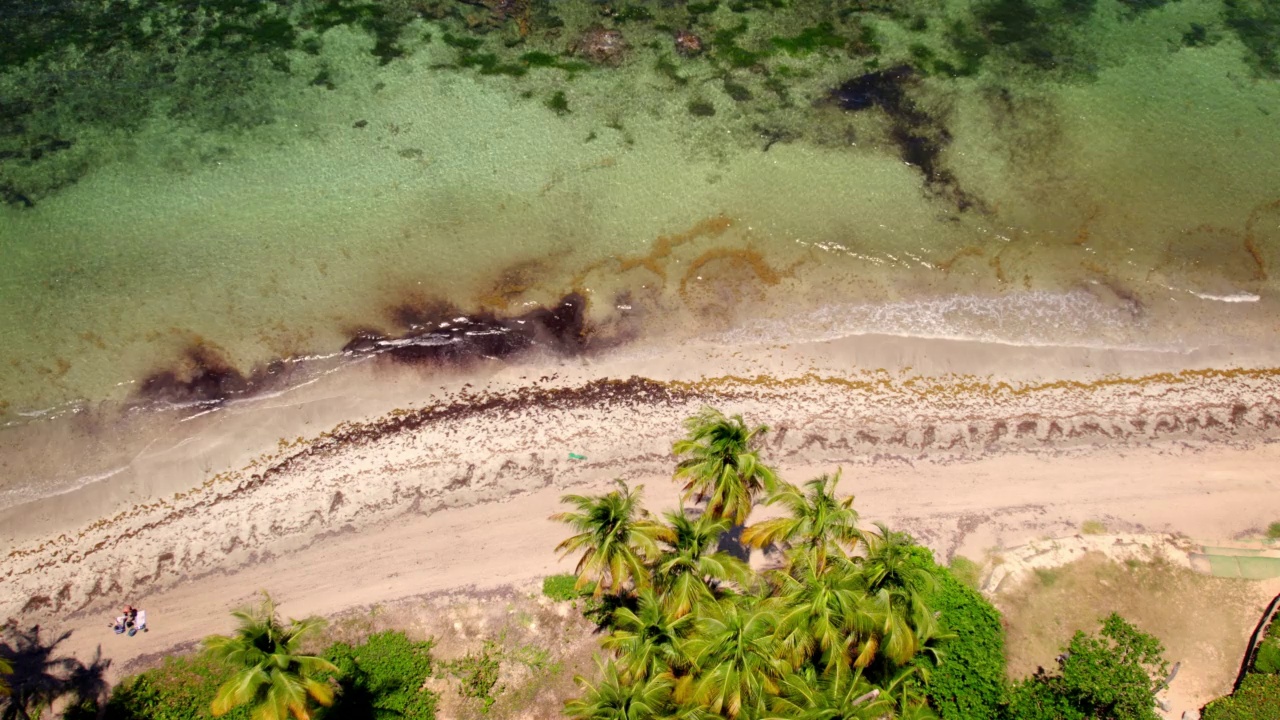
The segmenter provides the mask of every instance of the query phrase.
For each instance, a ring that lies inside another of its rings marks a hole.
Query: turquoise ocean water
[[[569,299],[584,314],[578,343],[665,342],[691,335],[754,343],[875,332],[1020,343],[1172,348],[1275,342],[1280,251],[1280,4],[1266,0],[768,0],[621,2],[522,0],[246,1],[73,0],[57,3],[2,1],[0,11],[0,423],[11,426],[105,403],[212,398],[302,366],[338,363],[343,351],[461,343],[497,353],[480,339]]]

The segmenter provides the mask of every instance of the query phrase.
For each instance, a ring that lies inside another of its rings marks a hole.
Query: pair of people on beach
[[[117,617],[115,621],[111,626],[116,634],[121,634],[126,633],[131,637],[139,630],[147,631],[145,615],[145,611],[140,611],[129,604],[122,609],[122,615]]]

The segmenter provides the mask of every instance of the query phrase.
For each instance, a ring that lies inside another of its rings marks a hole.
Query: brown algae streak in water
[[[1263,204],[1255,208],[1250,214],[1246,222],[1245,231],[1244,247],[1257,266],[1256,275],[1256,280],[1268,280],[1268,272],[1266,259],[1258,245],[1257,236],[1257,226],[1263,214],[1272,211],[1280,211],[1280,198]]]
[[[342,350],[349,355],[384,353],[397,360],[409,362],[462,365],[478,359],[508,357],[539,344],[565,356],[583,352],[594,338],[585,318],[586,299],[577,294],[568,294],[550,307],[540,307],[511,318],[501,318],[488,310],[468,315],[448,303],[404,303],[391,310],[393,320],[409,330],[393,338],[375,329],[356,328]],[[155,372],[143,379],[136,394],[140,400],[176,404],[218,404],[237,397],[246,397],[288,384],[295,364],[278,358],[244,373],[227,359],[220,347],[194,336],[173,367]],[[607,346],[607,340],[594,345]]]
[[[461,365],[483,358],[506,358],[539,344],[566,356],[584,352],[593,336],[586,320],[586,299],[575,292],[563,297],[551,307],[540,307],[511,318],[501,318],[488,309],[468,316],[448,303],[403,304],[393,310],[393,317],[409,330],[399,336],[389,337],[375,330],[357,330],[343,349],[344,353],[357,355],[378,353],[404,362]]]
[[[182,354],[177,367],[156,372],[144,378],[137,393],[145,399],[176,404],[191,403],[218,403],[237,396],[246,396],[287,382],[290,367],[282,360],[278,359],[256,367],[247,376],[227,360],[220,348],[196,336]]]
[[[696,273],[705,266],[711,263],[723,260],[744,263],[763,284],[771,286],[776,285],[780,282],[780,274],[767,264],[759,252],[749,249],[721,248],[713,248],[703,253],[693,260],[681,279],[679,290],[681,296],[687,300],[688,283],[697,277]]]
[[[670,257],[675,248],[701,238],[714,238],[722,235],[733,226],[733,220],[722,214],[700,220],[684,232],[671,235],[661,235],[654,240],[649,253],[645,255],[618,258],[619,272],[624,273],[636,268],[642,267],[649,270],[663,280],[667,278],[665,263]]]

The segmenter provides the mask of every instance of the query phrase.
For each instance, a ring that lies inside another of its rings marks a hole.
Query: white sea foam
[[[991,296],[968,295],[847,305],[832,305],[785,319],[754,321],[716,336],[714,342],[757,343],[831,340],[856,335],[879,335],[987,342],[1025,346],[1060,346],[1188,352],[1189,348],[1150,344],[1138,341],[1145,322],[1125,307],[1108,304],[1085,290],[1060,292],[1032,291]]]
[[[1229,303],[1246,303],[1257,302],[1262,298],[1259,295],[1246,292],[1237,292],[1224,295],[1219,295],[1192,291],[1188,291],[1193,295],[1201,299]]]
[[[24,504],[30,502],[67,494],[79,490],[84,487],[104,481],[126,470],[128,466],[124,465],[100,473],[82,476],[49,486],[20,485],[0,491],[0,510]]]

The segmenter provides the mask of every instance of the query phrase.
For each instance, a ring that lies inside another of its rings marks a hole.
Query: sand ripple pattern
[[[4,616],[27,620],[92,612],[125,592],[134,595],[290,552],[332,536],[411,513],[426,513],[484,502],[519,501],[520,495],[550,486],[567,489],[608,476],[649,477],[670,473],[669,447],[680,421],[707,403],[772,424],[768,452],[773,459],[818,464],[947,463],[968,461],[999,453],[1085,453],[1101,448],[1228,443],[1246,445],[1280,439],[1280,369],[1196,370],[1129,378],[1013,385],[964,376],[925,378],[872,373],[864,376],[720,377],[693,382],[659,381],[635,377],[561,386],[536,385],[509,392],[461,393],[430,407],[397,411],[368,422],[344,423],[317,437],[287,442],[238,471],[217,475],[191,491],[137,506],[88,526],[74,536],[62,535],[13,549],[0,570]],[[587,461],[568,460],[569,451],[586,453]]]

